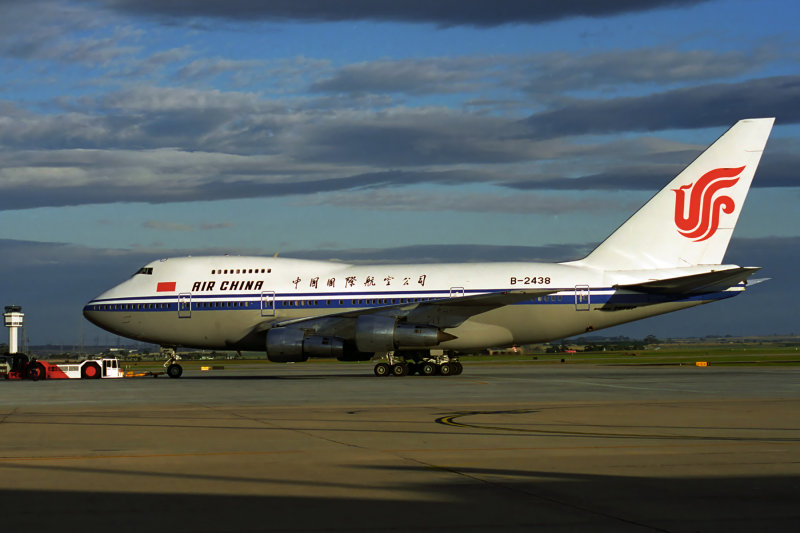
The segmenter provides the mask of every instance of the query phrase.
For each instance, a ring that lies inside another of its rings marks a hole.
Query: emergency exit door
[[[575,309],[578,311],[590,311],[590,289],[588,285],[575,285]]]
[[[191,293],[180,293],[178,299],[178,314],[179,318],[191,318],[192,307],[191,302]]]

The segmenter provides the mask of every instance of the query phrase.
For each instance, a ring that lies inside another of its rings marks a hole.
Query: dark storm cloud
[[[486,57],[463,57],[461,58],[432,58],[370,61],[345,66],[326,78],[311,84],[311,90],[317,92],[364,92],[387,93],[400,92],[413,95],[450,93],[471,91],[479,88],[480,77],[497,66],[498,59]],[[495,77],[499,74],[494,70]]]
[[[672,47],[637,48],[628,50],[604,50],[586,53],[553,52],[522,58],[519,70],[529,76],[521,88],[537,98],[543,98],[550,94],[586,89],[596,91],[605,90],[612,93],[627,85],[658,84],[670,84],[682,82],[705,82],[733,77],[756,70],[779,56],[778,52],[767,45],[753,51],[678,50]]]
[[[763,267],[751,278],[768,280],[751,286],[742,294],[726,300],[621,326],[608,330],[613,335],[621,334],[640,338],[652,333],[664,338],[699,337],[710,335],[740,334],[745,335],[800,334],[800,328],[797,321],[798,300],[800,296],[795,282],[797,265],[800,261],[800,237],[780,237],[738,238],[734,236],[723,261],[724,264]]]
[[[628,190],[642,190],[657,191],[686,166],[677,164],[670,166],[661,165],[611,168],[601,173],[575,178],[555,178],[539,180],[526,180],[502,183],[503,186],[520,190],[607,190],[611,191]],[[769,153],[763,157],[759,166],[752,186],[757,188],[796,187],[800,186],[800,154],[794,153],[779,154]]]
[[[752,278],[770,278],[765,282],[750,286],[745,293],[730,299],[626,326],[633,335],[643,336],[654,331],[660,336],[680,337],[722,334],[744,334],[763,335],[800,333],[797,320],[798,300],[799,295],[796,285],[796,266],[800,261],[800,237],[734,238],[731,242],[724,260],[726,264],[763,267]]]
[[[248,93],[148,87],[133,87],[99,97],[86,97],[65,103],[61,113],[31,111],[13,103],[0,101],[0,210],[127,201],[155,203],[290,195],[431,183],[443,184],[494,183],[513,189],[542,190],[656,190],[698,154],[684,145],[650,137],[597,144],[580,143],[564,137],[530,139],[531,124],[547,123],[548,135],[621,131],[632,128],[705,126],[707,121],[686,111],[699,108],[697,94],[713,94],[721,110],[707,115],[727,126],[744,116],[761,114],[746,105],[732,104],[734,94],[770,105],[779,125],[800,119],[800,108],[789,101],[799,95],[800,75],[724,85],[711,85],[645,97],[598,101],[591,105],[608,113],[608,125],[599,126],[591,113],[581,114],[569,107],[542,113],[524,121],[451,109],[394,107],[376,110],[316,107],[317,101],[309,98],[295,108]],[[800,159],[793,144],[770,141],[755,187],[797,186],[796,169]],[[563,124],[554,118],[566,114],[571,118]],[[727,122],[725,109],[733,109]],[[578,111],[588,103],[577,102]]]
[[[486,27],[508,24],[532,24],[553,21],[573,17],[603,17],[663,8],[691,7],[707,0],[616,0],[612,2],[601,2],[594,0],[575,0],[567,2],[556,2],[549,0],[510,0],[499,2],[492,0],[407,0],[399,2],[364,0],[274,0],[259,2],[244,0],[96,0],[92,3],[104,4],[110,8],[128,13],[175,18],[207,17],[241,21],[261,20],[268,21],[282,21],[293,20],[323,22],[354,20],[365,20],[389,22],[431,23],[443,26],[463,25]]]
[[[92,298],[127,279],[143,265],[164,256],[164,251],[143,250],[101,249],[62,243],[34,242],[0,239],[0,254],[4,259],[0,264],[0,293],[3,299],[0,305],[21,304],[25,313],[25,333],[31,344],[60,343],[78,343],[81,334],[87,343],[93,343],[96,336],[105,339],[112,336],[86,322],[82,315],[82,307]],[[207,249],[172,251],[167,256],[212,254],[221,255],[229,250]]]
[[[705,82],[737,76],[760,68],[779,57],[777,51],[767,45],[756,51],[741,51],[681,50],[665,47],[575,53],[557,52],[517,55],[382,59],[345,65],[311,84],[311,91],[334,93],[401,93],[412,95],[476,92],[490,88],[513,89],[532,96],[538,101],[557,101],[564,98],[562,93],[587,89],[595,91],[618,91],[622,87],[646,84],[671,84],[683,82]]]
[[[592,247],[585,245],[572,245],[566,244],[539,246],[461,245],[441,244],[443,245],[420,245],[381,249],[356,249],[334,250],[327,249],[301,250],[288,253],[290,256],[304,259],[327,260],[334,259],[349,263],[385,263],[389,264],[406,263],[476,262],[509,261],[542,262],[553,262],[580,259],[589,253]]]
[[[777,124],[799,123],[800,116],[800,76],[779,76],[732,83],[720,83],[679,89],[637,97],[627,97],[599,100],[576,100],[561,108],[536,114],[525,121],[533,138],[550,138],[559,136],[629,132],[656,131],[670,129],[690,129],[731,125],[741,118],[778,117]]]
[[[291,181],[276,183],[260,183],[256,181],[227,181],[217,178],[184,185],[162,181],[155,190],[137,184],[129,185],[109,183],[102,187],[50,186],[46,189],[32,188],[23,184],[18,187],[6,187],[0,195],[0,210],[9,210],[48,206],[69,206],[121,202],[143,202],[155,204],[185,201],[206,201],[239,198],[270,197],[392,186],[402,186],[420,183],[437,183],[450,184],[463,183],[470,178],[474,179],[474,174],[466,171],[419,172],[405,171],[387,171],[337,178]]]
[[[0,55],[27,60],[49,60],[93,66],[102,65],[135,52],[138,48],[122,45],[120,41],[126,31],[122,30],[112,36],[96,37],[85,34],[95,28],[110,17],[89,6],[58,0],[39,0],[11,1],[0,1]],[[84,33],[80,39],[73,38],[76,33]]]
[[[307,160],[340,163],[355,163],[388,166],[407,166],[470,163],[506,163],[531,159],[531,142],[522,140],[523,129],[513,120],[431,109],[415,109],[376,113],[370,116],[335,116],[323,123],[309,124],[296,128],[302,139],[302,154]]]
[[[60,113],[39,113],[0,101],[0,125],[0,147],[37,150],[90,149],[154,149],[174,147],[184,150],[246,155],[281,154],[296,161],[378,165],[382,167],[459,163],[509,162],[530,159],[532,142],[524,138],[525,128],[515,120],[467,113],[439,108],[399,108],[366,112],[345,107],[331,109],[314,107],[317,102],[300,102],[298,107],[288,108],[291,103],[265,101],[247,93],[142,87],[63,105],[66,109]]]
[[[608,190],[612,191],[621,190],[658,190],[682,169],[681,165],[676,165],[670,170],[660,167],[621,167],[598,174],[573,178],[562,177],[538,180],[525,180],[514,182],[506,182],[501,185],[514,189],[523,190]]]

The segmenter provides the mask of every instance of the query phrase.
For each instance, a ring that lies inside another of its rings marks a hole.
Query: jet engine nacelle
[[[456,338],[433,326],[428,326],[400,323],[393,317],[370,315],[362,315],[357,318],[355,333],[356,346],[359,352],[379,352],[392,351],[399,347],[423,347],[434,346],[445,340]]]
[[[266,351],[269,360],[273,362],[304,362],[310,357],[324,357],[337,358],[344,355],[344,344],[341,339],[317,335],[307,335],[305,331],[301,329],[280,327],[268,330],[266,337]]]

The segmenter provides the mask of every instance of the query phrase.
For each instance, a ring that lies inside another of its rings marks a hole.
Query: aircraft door
[[[590,311],[590,287],[587,285],[575,285],[575,309],[578,311]]]
[[[450,290],[449,297],[452,298],[462,297],[465,295],[465,291],[464,287],[451,287]]]
[[[178,299],[178,314],[179,318],[191,318],[192,307],[191,302],[191,293],[180,293]]]
[[[261,316],[267,317],[270,316],[275,316],[275,291],[265,291],[261,293],[260,303],[261,311]]]

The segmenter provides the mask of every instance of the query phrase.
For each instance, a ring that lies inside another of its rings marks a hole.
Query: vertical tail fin
[[[702,264],[720,264],[723,258],[773,124],[774,118],[740,120],[585,258],[576,264],[611,270],[670,268]]]

